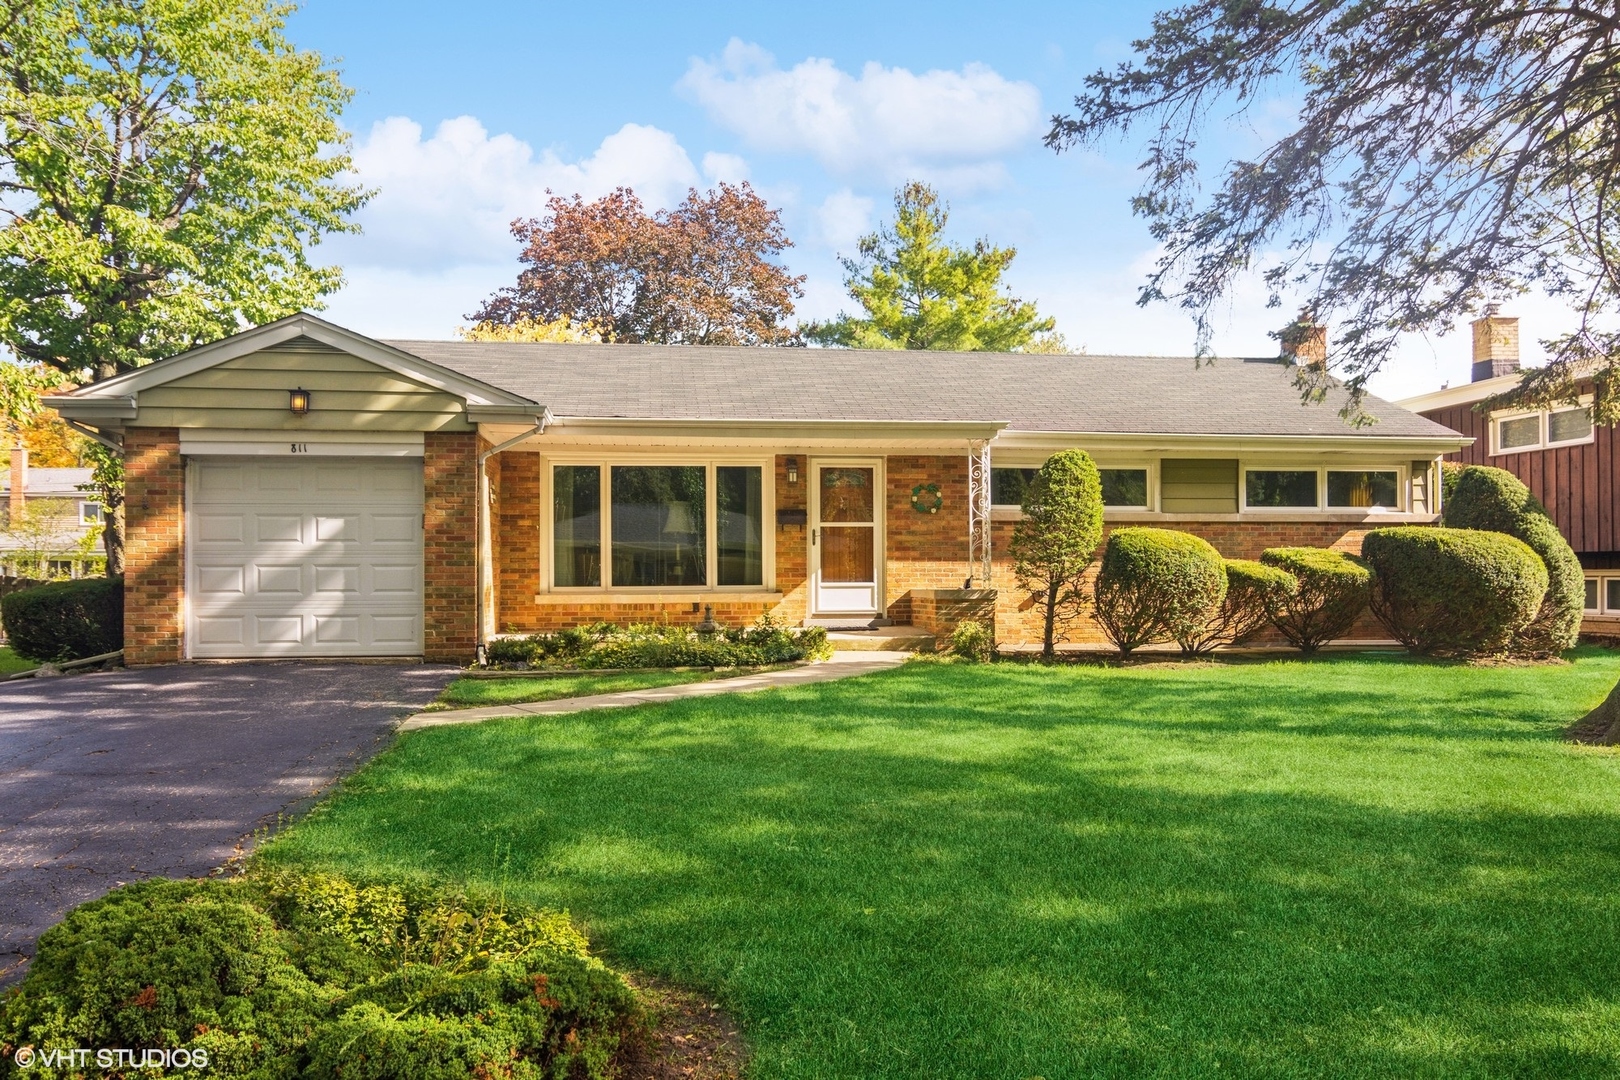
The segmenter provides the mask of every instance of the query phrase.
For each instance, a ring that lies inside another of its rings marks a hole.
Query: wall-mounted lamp
[[[289,391],[289,410],[294,416],[303,417],[310,411],[311,399],[310,392],[302,388],[298,388]]]
[[[788,456],[785,460],[786,479],[791,484],[795,484],[799,481],[798,464],[797,456]]]

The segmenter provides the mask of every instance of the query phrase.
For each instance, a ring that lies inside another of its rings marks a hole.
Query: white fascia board
[[[1022,450],[1051,452],[1074,447],[1130,453],[1186,453],[1194,455],[1225,456],[1242,453],[1397,453],[1429,458],[1455,452],[1475,441],[1472,437],[1460,435],[1434,436],[1392,436],[1358,435],[1286,436],[1199,434],[1053,432],[1005,431],[992,445],[997,452]]]
[[[472,405],[523,405],[527,399],[440,366],[416,356],[325,321],[307,313],[300,313],[214,342],[64,395],[64,400],[83,400],[135,396],[139,392],[300,337],[307,337],[428,386],[459,396]]]
[[[64,395],[52,395],[41,398],[42,404],[55,410],[65,418],[91,422],[135,419],[138,411],[135,395],[79,396],[75,393]]]
[[[1393,403],[1411,412],[1422,412],[1474,403],[1515,388],[1520,382],[1520,374],[1515,373],[1468,383],[1398,400]]]
[[[466,408],[467,419],[471,422],[479,424],[520,424],[533,427],[548,415],[545,406],[527,402],[520,404],[474,404],[469,402]]]

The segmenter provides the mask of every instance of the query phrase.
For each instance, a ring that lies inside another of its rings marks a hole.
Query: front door
[[[813,468],[811,551],[813,614],[877,616],[880,612],[878,571],[879,515],[883,502],[877,489],[881,477],[876,462],[816,463]]]

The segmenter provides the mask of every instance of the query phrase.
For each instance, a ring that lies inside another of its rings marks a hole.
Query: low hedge
[[[1128,656],[1135,648],[1155,642],[1177,640],[1206,625],[1217,612],[1228,589],[1221,556],[1206,540],[1188,533],[1147,527],[1130,527],[1116,530],[1109,535],[1095,586],[1095,617],[1122,656]]]
[[[1272,606],[1296,596],[1299,588],[1298,580],[1287,571],[1252,560],[1231,559],[1224,562],[1227,584],[1226,595],[1214,619],[1179,639],[1183,652],[1190,655],[1201,655],[1225,644],[1240,644],[1253,636],[1269,623]]]
[[[1394,637],[1417,654],[1460,657],[1495,655],[1508,652],[1514,640],[1535,617],[1546,592],[1548,577],[1544,563],[1528,545],[1506,533],[1448,528],[1400,527],[1370,531],[1363,540],[1362,555],[1376,577],[1371,602],[1373,612]]]
[[[0,1044],[9,1047],[153,1047],[185,1052],[190,1065],[161,1073],[222,1077],[421,1078],[492,1076],[544,1078],[607,1077],[620,1042],[638,1023],[637,999],[622,978],[594,957],[566,914],[510,905],[498,897],[422,887],[357,883],[330,875],[272,872],[234,880],[153,880],[131,885],[75,909],[41,937],[27,976],[0,1011]],[[29,1073],[64,1076],[75,1070],[40,1068],[38,1061]]]
[[[1290,594],[1276,594],[1268,600],[1269,619],[1290,643],[1306,654],[1313,653],[1330,641],[1344,636],[1369,603],[1372,576],[1368,568],[1355,558],[1333,550],[1297,547],[1269,549],[1262,553],[1261,563],[1291,573],[1298,581],[1298,589]]]
[[[0,621],[5,627],[9,646],[23,658],[45,662],[61,662],[113,652],[123,648],[123,615],[124,599],[122,578],[92,578],[47,584],[15,592],[0,598]]]
[[[832,652],[824,627],[792,628],[764,616],[757,624],[746,628],[725,628],[707,635],[691,627],[664,625],[631,625],[624,628],[604,622],[550,633],[492,640],[486,649],[489,664],[505,667],[568,668],[590,669],[613,668],[705,667],[756,666],[826,658]]]
[[[1528,544],[1544,562],[1550,582],[1535,618],[1515,635],[1511,651],[1520,656],[1541,657],[1556,656],[1574,645],[1578,638],[1584,604],[1584,571],[1574,553],[1540,503],[1521,480],[1506,470],[1483,466],[1469,466],[1454,472],[1454,480],[1442,506],[1446,526],[1506,533]]]

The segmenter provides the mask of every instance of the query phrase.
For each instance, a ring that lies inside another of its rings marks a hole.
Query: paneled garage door
[[[419,458],[202,458],[193,459],[188,473],[187,578],[189,656],[196,658],[415,655],[422,653],[422,547],[423,479]]]

